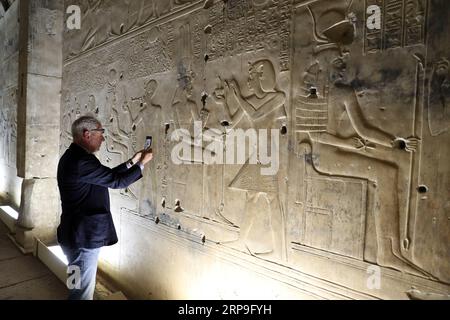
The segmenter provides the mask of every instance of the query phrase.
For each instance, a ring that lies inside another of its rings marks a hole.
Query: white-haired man
[[[102,165],[98,159],[92,154],[99,150],[104,140],[103,134],[105,130],[97,119],[89,115],[78,118],[72,125],[73,142],[60,159],[58,166],[57,179],[61,197],[62,211],[60,224],[57,230],[58,241],[67,257],[70,271],[79,271],[80,278],[76,280],[70,288],[69,300],[93,300],[98,257],[101,246],[112,246],[118,241],[110,209],[109,188],[118,189],[125,188],[142,177],[142,171],[146,163],[152,160],[153,155],[151,149],[139,151],[128,161],[112,169]]]

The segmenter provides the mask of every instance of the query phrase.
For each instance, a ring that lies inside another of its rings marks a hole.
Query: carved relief
[[[301,11],[303,20],[310,15],[314,34],[319,35],[311,42],[313,54],[309,57],[299,54],[295,59],[299,62],[293,77],[298,77],[298,85],[293,96],[295,107],[292,112],[296,127],[296,144],[306,143],[312,146],[312,164],[319,175],[334,177],[331,181],[338,181],[339,177],[351,177],[369,182],[370,187],[374,189],[374,211],[377,248],[376,260],[379,265],[386,266],[416,274],[429,274],[410,261],[404,251],[404,223],[407,219],[409,199],[408,185],[411,178],[407,173],[409,169],[405,156],[416,152],[419,141],[417,137],[399,138],[370,124],[364,114],[362,106],[346,72],[348,63],[353,59],[347,50],[343,50],[345,43],[350,44],[342,31],[346,23],[351,30],[351,23],[346,17],[345,8],[335,8],[334,20],[330,19],[331,15],[321,21],[326,15],[320,13],[320,9],[308,6]],[[335,202],[332,207],[318,210],[308,209],[308,192],[311,181],[297,181],[305,191],[303,223],[305,227],[304,244],[312,245],[307,232],[320,227],[331,235],[334,231],[334,225],[331,218],[336,210],[345,210],[345,206],[340,206]],[[322,248],[328,245],[330,251],[334,250],[331,245],[331,238],[324,236],[316,246]],[[365,200],[352,197],[352,201],[360,201],[357,207],[362,206]],[[320,32],[326,20],[330,27]],[[328,180],[326,185],[330,186],[336,183]],[[322,209],[327,201],[321,201]],[[353,251],[352,256],[358,256]],[[359,211],[362,216],[366,213]],[[310,216],[317,217],[311,220]],[[328,13],[332,11],[330,7]]]
[[[284,257],[285,246],[284,219],[284,214],[279,195],[279,177],[277,173],[272,175],[261,175],[262,164],[252,164],[248,161],[257,151],[255,146],[249,145],[249,157],[237,174],[229,184],[229,188],[244,191],[246,196],[244,209],[245,215],[240,223],[234,222],[240,226],[240,236],[239,241],[253,254],[260,254],[270,258],[280,259]],[[222,100],[225,105],[225,109],[232,128],[239,128],[242,124],[242,120],[248,121],[250,129],[257,129],[282,129],[286,124],[285,94],[279,90],[275,70],[271,60],[263,59],[249,63],[247,83],[250,95],[243,95],[242,88],[235,79],[224,80],[219,91],[216,95],[216,99]],[[279,153],[278,146],[271,144],[270,153]],[[233,104],[237,110],[231,114],[230,110]],[[231,222],[234,219],[228,218]]]
[[[1,143],[1,149],[0,158],[3,159],[3,160],[7,158],[5,152],[6,154],[6,143],[5,138],[7,133],[7,129],[8,125],[7,124],[7,119],[6,108],[3,108],[3,97],[4,96],[0,95],[0,103],[2,104],[2,108],[0,111],[0,136],[2,137],[0,141]]]
[[[7,166],[14,167],[16,166],[16,158],[17,136],[17,114],[16,107],[17,105],[16,88],[12,88],[5,91],[4,96],[0,100],[3,104],[0,113],[0,148],[1,152],[0,154],[0,158]]]
[[[183,129],[186,131],[178,130],[182,135],[185,132],[189,132],[189,136],[187,140],[195,139],[196,138],[194,130],[194,122],[200,120],[199,110],[193,96],[193,82],[195,74],[189,67],[187,68],[182,64],[180,63],[177,78],[178,84],[173,97],[171,105],[171,114],[175,129]],[[185,159],[179,159],[185,161],[191,161],[190,157]],[[193,159],[201,162],[201,159]]]
[[[432,146],[446,142],[450,121],[448,101],[450,76],[448,53],[425,62],[426,0],[304,1],[278,0],[241,0],[213,1],[203,8],[190,1],[127,1],[105,10],[106,1],[91,1],[84,39],[69,38],[66,42],[82,49],[73,51],[64,68],[64,87],[61,141],[61,150],[65,149],[70,141],[70,125],[80,114],[90,111],[97,114],[106,129],[104,147],[100,152],[103,161],[113,166],[125,161],[141,148],[146,135],[153,135],[154,159],[143,173],[144,178],[126,190],[111,192],[121,211],[139,215],[136,219],[150,219],[194,236],[203,236],[219,249],[235,251],[301,269],[291,258],[299,248],[308,248],[328,258],[339,256],[360,266],[367,262],[432,279],[438,259],[426,262],[429,240],[422,228],[445,228],[447,200],[430,200],[444,197],[445,183],[439,182],[433,169],[437,167],[444,178],[449,174],[443,159],[433,163]],[[213,162],[229,150],[228,139],[235,139],[232,129],[279,129],[280,146],[268,145],[267,154],[279,154],[280,171],[273,175],[261,175],[264,164],[251,162],[257,151],[256,143],[244,142],[247,152],[242,162],[231,164]],[[383,17],[381,30],[368,30],[362,23],[367,5],[380,5]],[[100,11],[115,19],[111,22],[95,22]],[[172,152],[178,143],[185,144],[190,154]],[[420,194],[417,188],[423,184],[430,190],[440,188],[438,192]],[[427,182],[426,175],[436,177],[436,186]],[[1,113],[0,123],[5,123],[6,113]],[[196,132],[194,123],[201,123]]]
[[[208,24],[212,26],[212,30],[211,34],[208,38],[208,45],[207,50],[210,60],[215,60],[219,58],[251,51],[262,50],[267,50],[277,54],[281,71],[290,69],[290,62],[289,58],[290,50],[290,20],[292,8],[292,0],[281,0],[256,3],[249,0],[234,0],[225,2],[217,1],[209,10],[209,19]]]
[[[200,137],[204,129],[203,125],[199,130],[195,130],[194,123],[200,121],[201,123],[200,110],[197,104],[194,90],[194,86],[196,75],[192,69],[190,64],[192,56],[192,44],[189,37],[182,39],[183,34],[189,33],[189,26],[184,24],[179,27],[179,35],[177,38],[181,46],[180,50],[176,76],[177,85],[170,102],[169,108],[166,112],[166,118],[165,125],[169,124],[171,142],[165,140],[165,144],[170,145],[167,156],[171,157],[170,162],[172,163],[170,176],[171,184],[170,189],[172,192],[173,197],[163,197],[168,201],[167,206],[172,208],[176,212],[182,212],[194,216],[202,216],[202,202],[194,202],[190,200],[197,197],[202,196],[203,190],[203,160],[202,156],[204,148]],[[176,143],[180,143],[184,145],[187,150],[190,150],[189,154],[173,152]],[[174,161],[186,163],[179,165],[173,165]],[[176,134],[172,132],[176,129]],[[195,184],[195,188],[190,187]]]
[[[91,90],[103,90],[105,73],[109,72],[108,66],[114,65],[121,69],[125,78],[130,79],[134,79],[171,70],[174,66],[173,57],[173,26],[169,23],[148,30],[140,34],[128,41],[120,41],[112,43],[109,47],[99,49],[91,53],[87,58],[67,65],[64,70],[64,83],[78,92],[83,92]],[[80,73],[76,70],[84,70]],[[109,54],[112,51],[114,55]],[[94,64],[90,63],[95,60]]]
[[[133,156],[137,151],[142,149],[141,142],[145,135],[145,126],[150,123],[147,118],[151,111],[152,107],[161,107],[152,104],[151,99],[157,88],[157,83],[155,80],[147,82],[144,86],[144,95],[134,96],[128,92],[127,80],[124,76],[122,72],[118,73],[115,69],[111,69],[107,86],[106,107],[108,119],[107,123],[108,133],[105,137],[106,153],[106,157],[112,157],[117,154],[120,157],[114,161],[118,164],[124,162]],[[123,193],[133,199],[139,200],[142,187],[147,181],[139,181],[126,189]]]
[[[446,58],[442,58],[441,60],[433,63],[429,92],[429,96],[428,109],[429,113],[428,117],[429,121],[429,126],[432,136],[436,136],[442,134],[450,129],[450,61]]]
[[[367,180],[353,179],[344,177],[330,176],[319,173],[314,167],[314,163],[321,160],[314,160],[310,144],[303,143],[297,146],[295,170],[296,174],[295,184],[295,207],[299,209],[299,218],[300,224],[295,231],[294,241],[304,245],[344,255],[362,260],[364,247],[365,227],[367,200]]]
[[[118,2],[107,0],[97,0],[95,1],[80,1],[79,3],[72,1],[70,5],[79,5],[81,8],[81,13],[83,24],[83,29],[74,31],[66,30],[66,37],[71,39],[69,45],[66,49],[65,57],[70,58],[74,57],[87,50],[92,49],[104,43],[138,28],[168,14],[172,11],[193,2],[193,0],[181,1],[177,1],[153,0],[124,1]]]
[[[381,8],[382,26],[380,30],[376,29],[370,30],[364,27],[365,33],[365,52],[371,53],[385,50],[393,48],[406,47],[423,44],[425,44],[425,34],[426,18],[427,0],[366,0],[366,8],[372,5],[376,5]],[[364,21],[368,21],[366,16]]]
[[[71,101],[71,97],[66,91],[65,93],[63,108],[61,115],[61,122],[60,145],[60,153],[64,152],[70,145],[72,141],[71,125],[81,114],[81,110],[80,106],[77,102],[77,98],[75,97],[72,105]]]
[[[135,118],[134,125],[136,128],[134,136],[133,147],[136,150],[140,150],[144,147],[139,143],[142,143],[144,137],[151,134],[153,139],[152,149],[160,151],[164,148],[160,144],[162,134],[160,130],[156,130],[153,128],[160,128],[162,121],[162,106],[155,102],[155,98],[158,94],[159,85],[157,80],[150,78],[144,82],[144,93],[142,97],[137,98],[139,108],[138,114]],[[167,159],[159,152],[157,152],[148,170],[144,174],[142,185],[135,186],[141,189],[139,201],[139,211],[141,215],[145,215],[156,214],[159,200],[157,194],[159,184],[155,174],[160,174],[158,171],[167,164]],[[151,133],[149,131],[151,127]]]
[[[412,183],[412,189],[411,216],[409,228],[412,235],[412,239],[410,251],[414,262],[419,264],[443,282],[450,283],[450,260],[448,259],[450,230],[450,226],[448,222],[450,204],[448,194],[450,187],[450,167],[448,163],[450,131],[449,109],[449,65],[450,49],[449,33],[442,30],[448,30],[450,18],[448,7],[449,3],[445,1],[431,1],[428,12],[429,22],[427,29],[427,50],[426,61],[420,71],[421,77],[425,79],[423,87],[419,87],[418,95],[422,112],[419,116],[419,128],[422,132],[422,140],[421,149],[416,161],[417,170]]]
[[[172,32],[172,24],[165,24],[133,38],[131,43],[132,47],[132,50],[128,51],[127,58],[130,62],[129,64],[128,77],[133,78],[145,77],[146,75],[169,70],[173,67],[173,57],[174,53],[170,39],[170,35]]]

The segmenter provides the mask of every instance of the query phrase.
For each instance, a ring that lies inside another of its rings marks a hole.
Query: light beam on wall
[[[9,206],[0,206],[0,209],[4,211],[6,213],[11,217],[16,220],[17,220],[19,215],[18,212],[11,207]]]
[[[60,246],[58,245],[54,245],[56,246],[49,246],[48,249],[61,261],[66,265],[68,265],[67,257],[64,254]]]

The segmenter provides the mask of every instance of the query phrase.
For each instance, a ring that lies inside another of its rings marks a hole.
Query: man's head
[[[103,136],[104,130],[102,127],[100,122],[94,117],[90,115],[86,115],[79,118],[73,122],[71,129],[74,143],[79,145],[91,153],[97,152],[99,150],[102,143],[105,140]]]

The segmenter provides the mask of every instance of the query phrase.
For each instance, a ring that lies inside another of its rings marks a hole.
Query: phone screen
[[[144,147],[144,149],[147,149],[151,147],[152,143],[152,136],[147,136],[146,139]]]

